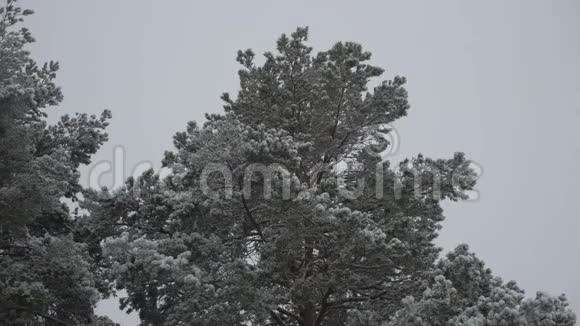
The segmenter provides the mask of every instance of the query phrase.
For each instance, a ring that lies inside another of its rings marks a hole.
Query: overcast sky
[[[94,162],[113,161],[114,147],[124,147],[128,177],[139,162],[152,161],[157,169],[164,150],[170,149],[173,133],[183,130],[188,120],[203,121],[204,112],[221,112],[220,94],[226,90],[235,94],[238,88],[236,54],[238,49],[252,48],[258,53],[273,49],[278,35],[291,32],[298,26],[310,26],[310,42],[317,50],[325,50],[338,40],[359,42],[373,54],[372,63],[387,68],[386,76],[403,75],[407,77],[411,108],[409,115],[395,125],[400,135],[400,148],[398,158],[422,153],[435,158],[450,158],[455,151],[464,151],[485,170],[478,185],[479,201],[446,205],[447,217],[438,243],[448,250],[465,241],[504,280],[515,279],[531,296],[539,289],[555,294],[566,292],[576,312],[580,314],[580,217],[578,204],[580,200],[580,127],[580,1],[439,1],[326,2],[288,1],[284,2],[216,1],[203,5],[188,1],[42,1],[26,0],[21,3],[37,12],[26,20],[38,42],[32,48],[34,56],[43,61],[53,59],[62,63],[58,79],[66,98],[56,113],[81,112],[97,113],[107,108],[113,111],[109,143],[101,149]],[[100,305],[99,311],[126,325],[136,325],[136,319],[116,310],[116,302]],[[82,180],[87,183],[87,171]]]

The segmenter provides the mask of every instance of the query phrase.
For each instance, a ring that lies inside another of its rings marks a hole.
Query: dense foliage
[[[266,52],[264,64],[256,66],[252,50],[238,52],[240,90],[235,100],[224,93],[225,114],[208,116],[204,126],[189,122],[186,131],[174,135],[175,150],[167,152],[163,162],[170,174],[163,178],[150,171],[116,191],[93,192],[85,203],[95,213],[84,221],[97,239],[107,238],[99,258],[103,266],[108,266],[117,288],[127,290],[128,298],[122,300],[122,306],[138,312],[144,325],[299,325],[304,326],[339,325],[472,324],[573,325],[575,320],[564,299],[542,295],[524,301],[522,291],[513,283],[506,284],[492,275],[466,247],[460,247],[445,259],[437,261],[441,250],[433,244],[443,219],[441,200],[465,200],[477,177],[461,152],[450,159],[411,158],[393,168],[379,156],[388,144],[388,124],[405,115],[409,109],[403,76],[378,83],[370,92],[367,85],[384,71],[368,63],[371,55],[356,43],[338,43],[329,50],[313,54],[307,43],[307,29],[300,28],[289,36],[284,35],[278,40],[276,53]]]
[[[93,314],[93,308],[99,298],[98,286],[104,283],[97,277],[96,270],[84,244],[75,241],[73,234],[74,224],[73,214],[65,203],[75,201],[80,190],[78,169],[80,165],[90,163],[90,157],[108,137],[104,132],[110,113],[105,111],[101,117],[79,114],[73,117],[66,115],[55,125],[48,125],[45,120],[47,107],[58,104],[62,99],[61,91],[53,82],[59,64],[51,62],[39,67],[24,48],[27,44],[34,41],[27,29],[15,27],[25,17],[33,12],[16,7],[13,1],[8,1],[5,7],[0,8],[0,318],[5,325],[89,325],[98,322],[102,325],[110,324],[106,318],[97,319]]]
[[[83,189],[79,184],[79,165],[90,163],[90,158],[107,139],[108,110],[99,117],[83,115],[65,116],[55,125],[47,125],[45,109],[62,101],[61,91],[53,82],[58,65],[54,62],[38,67],[24,47],[33,40],[28,30],[14,27],[29,12],[9,2],[0,15],[0,318],[10,325],[111,325],[109,318],[93,316],[93,307],[101,295],[108,295],[115,289],[128,292],[120,301],[121,308],[139,313],[143,325],[260,325],[301,326],[494,325],[573,326],[576,320],[563,296],[556,298],[542,292],[528,299],[514,282],[503,283],[464,244],[440,259],[441,250],[434,243],[444,218],[441,201],[466,199],[478,178],[461,152],[448,159],[431,159],[418,155],[393,166],[380,155],[388,146],[389,124],[406,115],[409,109],[403,76],[376,83],[384,70],[368,63],[372,55],[355,42],[338,43],[329,50],[316,53],[307,45],[308,31],[305,27],[279,38],[275,52],[265,52],[263,65],[256,64],[252,50],[238,52],[240,89],[235,99],[224,93],[225,113],[209,115],[203,126],[191,121],[174,139],[174,149],[165,153],[163,177],[149,170],[137,179],[129,178],[122,189]],[[78,204],[81,210],[69,209]]]

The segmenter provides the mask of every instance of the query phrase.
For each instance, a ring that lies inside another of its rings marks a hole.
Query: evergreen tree
[[[478,325],[532,325],[536,326],[547,325],[563,325],[570,326],[575,325],[575,316],[568,307],[567,300],[564,295],[557,297],[552,297],[545,293],[538,292],[535,298],[524,299],[524,292],[513,282],[504,283],[499,277],[494,277],[490,269],[485,268],[485,264],[469,251],[467,245],[461,245],[437,263],[437,268],[433,270],[430,282],[425,288],[424,292],[417,298],[409,297],[404,300],[404,306],[386,325],[390,326],[407,325],[453,325],[457,326]]]
[[[409,109],[403,76],[384,81],[369,91],[369,82],[383,73],[383,69],[368,64],[371,54],[355,43],[337,43],[330,50],[313,54],[307,43],[307,29],[300,28],[277,41],[277,53],[266,52],[264,65],[255,65],[252,50],[238,52],[240,91],[235,99],[224,93],[225,114],[208,115],[204,126],[189,122],[186,131],[174,135],[175,150],[166,153],[163,164],[171,173],[163,178],[150,171],[116,191],[87,191],[83,205],[93,213],[81,221],[95,260],[109,273],[111,282],[128,293],[120,306],[138,312],[144,325],[275,325],[282,326],[444,324],[485,324],[574,325],[574,317],[564,301],[541,294],[535,299],[523,300],[522,292],[514,283],[502,284],[463,246],[439,262],[440,249],[433,243],[444,219],[441,200],[464,200],[475,185],[476,175],[461,152],[449,159],[430,159],[420,155],[392,167],[378,155],[388,145],[388,124],[405,115]],[[106,239],[100,253],[101,239]]]
[[[14,0],[8,0],[0,15],[0,318],[6,325],[115,325],[109,318],[94,316],[93,309],[100,296],[110,294],[113,287],[126,290],[129,297],[121,299],[121,308],[138,312],[143,325],[241,325],[315,326],[482,325],[575,326],[575,319],[564,296],[556,297],[540,292],[531,299],[513,282],[503,283],[463,244],[439,260],[440,249],[433,243],[444,219],[441,201],[466,199],[477,178],[462,152],[449,159],[432,159],[419,155],[393,166],[379,155],[388,147],[389,124],[406,115],[409,109],[403,76],[380,82],[369,91],[369,84],[384,71],[368,63],[372,55],[355,42],[338,43],[329,50],[314,54],[307,44],[308,31],[305,27],[278,39],[276,53],[266,52],[264,64],[256,66],[252,50],[238,52],[240,90],[235,98],[223,93],[225,114],[208,115],[202,127],[193,122],[174,137],[174,150],[166,152],[163,163],[170,175],[162,177],[149,171],[114,191],[83,189],[79,183],[79,166],[91,163],[91,157],[107,139],[105,131],[111,114],[63,116],[57,124],[48,126],[46,109],[60,103],[63,95],[54,81],[59,64],[51,62],[39,67],[25,48],[34,40],[27,29],[16,27],[31,11],[17,7]],[[86,213],[70,209],[68,203],[78,204]]]
[[[84,244],[78,242],[73,238],[74,218],[65,201],[76,201],[81,188],[79,184],[79,165],[90,163],[90,157],[108,137],[104,131],[110,114],[107,110],[99,117],[78,114],[73,117],[66,115],[55,125],[47,125],[45,109],[58,104],[62,99],[61,90],[53,83],[59,64],[52,62],[38,66],[26,49],[26,45],[34,41],[28,29],[16,27],[32,11],[19,8],[13,0],[8,0],[5,6],[0,8],[0,319],[4,325],[113,325],[107,318],[96,319],[92,310],[99,297],[98,288],[102,282],[94,275],[94,267]]]

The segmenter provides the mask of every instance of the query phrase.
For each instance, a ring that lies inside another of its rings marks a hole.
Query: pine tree
[[[512,281],[505,284],[501,278],[493,276],[490,268],[485,268],[485,264],[472,253],[468,249],[467,245],[460,245],[444,259],[439,261],[436,268],[431,272],[432,276],[424,291],[417,299],[410,297],[405,299],[404,306],[387,325],[391,326],[406,325],[454,325],[458,326],[477,325],[563,325],[570,326],[575,325],[575,316],[568,307],[567,298],[563,295],[556,298],[542,292],[538,292],[535,298],[524,299],[524,292]]]
[[[99,297],[98,288],[102,282],[94,275],[94,268],[85,245],[76,241],[73,236],[75,226],[74,215],[63,201],[76,201],[81,188],[79,184],[79,165],[90,163],[90,157],[108,137],[104,132],[110,113],[106,110],[101,117],[79,114],[73,117],[66,115],[55,125],[47,125],[45,109],[58,104],[62,99],[61,90],[54,84],[58,63],[51,62],[39,67],[26,49],[26,45],[34,41],[28,29],[16,27],[32,11],[19,8],[14,1],[8,0],[5,6],[0,8],[0,288],[0,319],[3,325],[88,325],[96,322],[100,325],[114,325],[106,318],[95,319],[93,308]]]
[[[204,126],[189,122],[186,131],[174,135],[174,150],[166,153],[163,164],[171,173],[163,178],[150,171],[115,191],[87,191],[83,205],[93,212],[82,221],[94,249],[105,239],[102,253],[95,249],[94,258],[110,273],[111,281],[129,294],[120,306],[138,312],[144,325],[262,325],[295,326],[439,324],[464,324],[480,321],[491,324],[510,324],[521,321],[530,325],[574,325],[574,318],[563,301],[542,295],[533,301],[523,301],[522,292],[512,282],[505,285],[482,267],[482,263],[461,247],[445,259],[438,261],[440,249],[433,243],[444,219],[441,200],[465,200],[477,177],[462,152],[449,159],[411,158],[393,167],[378,154],[388,146],[388,124],[406,115],[409,109],[403,76],[384,81],[369,91],[369,83],[383,73],[383,69],[368,64],[372,55],[356,43],[338,43],[329,50],[314,54],[307,44],[308,30],[300,27],[295,32],[278,40],[276,53],[266,52],[264,65],[256,65],[252,50],[238,52],[240,91],[235,99],[225,93],[225,114],[208,115]]]

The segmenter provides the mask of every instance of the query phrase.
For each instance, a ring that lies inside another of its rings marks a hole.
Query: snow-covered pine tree
[[[0,320],[2,325],[113,325],[107,317],[94,317],[93,308],[99,298],[98,288],[100,283],[85,246],[73,238],[74,220],[72,214],[62,200],[74,201],[81,188],[78,182],[80,165],[90,163],[90,157],[108,137],[104,132],[110,113],[105,111],[101,117],[97,117],[80,114],[73,117],[66,115],[55,125],[47,125],[45,109],[59,103],[62,98],[61,91],[53,82],[59,64],[51,62],[39,67],[26,49],[26,45],[34,41],[28,29],[16,26],[33,11],[20,9],[13,0],[8,0],[5,6],[0,7]]]
[[[420,155],[391,167],[376,154],[387,144],[388,124],[405,115],[409,109],[403,76],[382,82],[369,91],[369,82],[383,73],[383,69],[368,64],[371,54],[355,43],[338,43],[329,50],[314,54],[307,44],[308,29],[301,28],[277,41],[276,53],[266,52],[264,65],[255,65],[252,50],[238,52],[240,91],[235,99],[224,93],[225,114],[208,116],[203,126],[192,123],[174,137],[175,150],[166,153],[163,164],[172,172],[164,179],[150,171],[137,179],[129,179],[121,190],[86,193],[84,205],[94,213],[83,221],[96,249],[105,237],[103,253],[94,252],[101,266],[108,266],[112,281],[129,296],[121,301],[122,307],[138,311],[144,325],[265,325],[294,326],[442,324],[483,324],[572,325],[575,321],[564,300],[544,296],[522,302],[522,292],[512,283],[502,284],[463,246],[438,263],[440,249],[433,244],[443,219],[441,200],[462,200],[475,184],[476,175],[461,152],[450,159],[429,159]],[[352,169],[339,168],[348,161]]]

